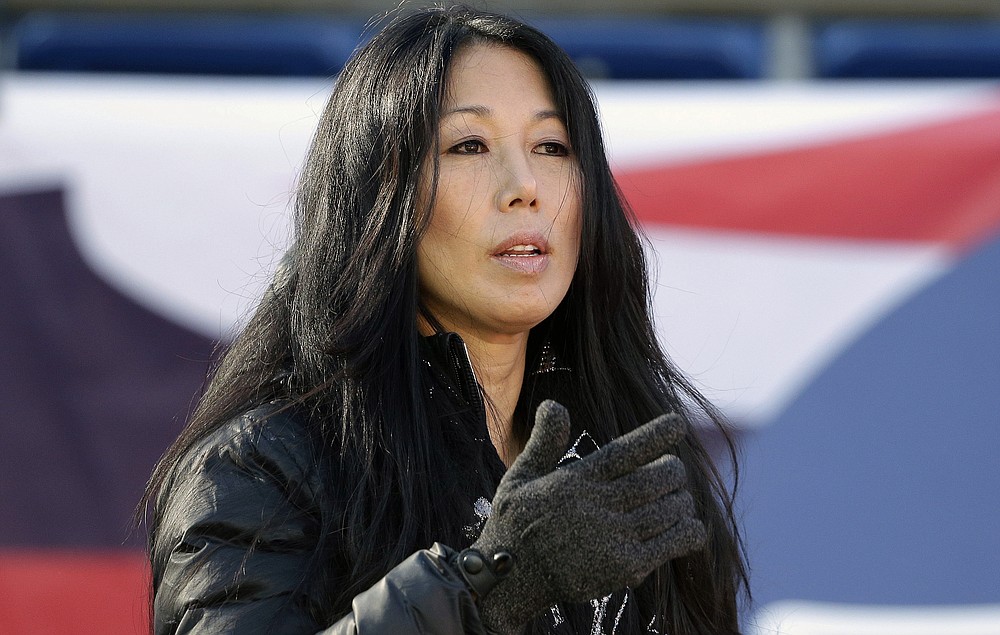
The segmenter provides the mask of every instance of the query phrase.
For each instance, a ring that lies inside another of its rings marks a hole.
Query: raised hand
[[[540,611],[558,601],[586,601],[638,583],[662,563],[703,547],[706,539],[705,527],[697,517],[691,494],[685,490],[686,477],[683,463],[670,452],[687,432],[683,419],[674,414],[662,415],[577,462],[555,469],[569,442],[569,413],[555,401],[546,401],[538,407],[534,428],[527,445],[501,481],[493,502],[493,513],[474,547],[488,558],[503,551],[515,556],[513,571],[479,603],[484,625],[493,632],[511,633]]]

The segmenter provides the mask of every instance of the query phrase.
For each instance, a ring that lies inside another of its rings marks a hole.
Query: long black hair
[[[579,264],[565,300],[535,331],[548,334],[574,378],[574,416],[601,444],[670,409],[726,428],[720,415],[669,363],[657,342],[650,314],[650,293],[642,238],[610,172],[591,89],[566,54],[541,32],[510,18],[463,7],[425,9],[395,17],[353,56],[336,81],[300,177],[295,206],[295,243],[267,294],[243,330],[222,354],[187,426],[156,467],[144,500],[154,501],[176,463],[192,445],[241,412],[272,399],[285,399],[306,414],[316,439],[318,461],[327,461],[354,487],[348,500],[331,501],[322,535],[338,535],[342,556],[335,561],[348,570],[323,574],[324,562],[303,575],[334,575],[329,619],[349,611],[351,600],[415,550],[436,541],[457,540],[455,527],[466,519],[442,508],[441,449],[430,435],[418,340],[419,295],[415,253],[434,201],[421,196],[421,175],[429,169],[436,185],[439,112],[451,60],[464,45],[487,43],[519,49],[536,59],[550,83],[556,105],[564,117],[581,176],[582,234]],[[695,434],[678,449],[689,471],[689,484],[710,534],[709,548],[662,566],[638,592],[644,615],[660,615],[661,628],[673,634],[737,632],[737,596],[748,588],[743,552],[727,485]],[[157,538],[158,510],[154,509],[150,543]],[[628,633],[647,626],[627,616]],[[527,436],[527,421],[514,433]]]

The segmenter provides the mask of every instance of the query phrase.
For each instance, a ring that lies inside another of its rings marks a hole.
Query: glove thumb
[[[521,481],[532,480],[551,472],[566,450],[570,429],[570,419],[568,411],[564,406],[552,400],[546,400],[540,404],[536,411],[534,427],[524,449],[514,462],[505,476],[505,480],[514,480]]]

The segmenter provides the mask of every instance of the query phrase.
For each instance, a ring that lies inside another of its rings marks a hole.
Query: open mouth
[[[544,253],[540,247],[532,244],[521,244],[515,245],[495,254],[499,256],[520,257],[525,257],[542,255]]]
[[[550,255],[547,237],[538,231],[520,231],[512,234],[499,244],[494,247],[493,254],[494,262],[518,274],[535,275],[541,274],[549,265]]]

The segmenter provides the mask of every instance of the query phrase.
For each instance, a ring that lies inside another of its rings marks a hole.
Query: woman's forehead
[[[478,43],[464,47],[457,52],[449,68],[442,104],[442,118],[453,116],[473,116],[488,119],[498,111],[519,108],[530,110],[533,117],[538,119],[555,118],[563,121],[563,115],[555,102],[549,79],[536,59],[527,53],[518,49],[495,44],[484,44]]]

